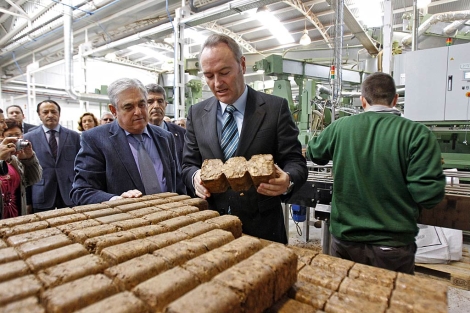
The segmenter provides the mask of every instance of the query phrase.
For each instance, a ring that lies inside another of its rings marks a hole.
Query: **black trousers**
[[[352,242],[340,240],[332,236],[330,251],[331,255],[359,263],[373,266],[390,270],[410,274],[414,274],[415,258],[417,247],[415,243],[404,246],[394,247],[374,245],[356,242]]]

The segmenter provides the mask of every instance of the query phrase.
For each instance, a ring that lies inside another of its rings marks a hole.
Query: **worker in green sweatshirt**
[[[330,222],[331,242],[331,255],[361,263],[395,271],[413,274],[416,250],[415,237],[418,233],[417,220],[421,209],[431,209],[443,199],[445,191],[445,177],[442,170],[441,154],[436,138],[428,128],[421,124],[404,118],[395,107],[398,97],[393,79],[390,75],[378,72],[370,75],[363,81],[361,101],[365,112],[355,115],[338,119],[308,143],[307,158],[320,165],[326,165],[332,159],[334,180]]]

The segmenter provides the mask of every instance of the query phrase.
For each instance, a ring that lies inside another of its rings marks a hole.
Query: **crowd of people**
[[[256,91],[245,84],[246,61],[238,44],[227,35],[215,34],[207,39],[201,48],[200,63],[204,78],[214,96],[190,107],[186,119],[172,120],[165,116],[167,102],[165,89],[156,84],[143,85],[138,79],[119,78],[108,86],[109,110],[101,115],[100,120],[90,112],[83,113],[78,120],[79,133],[60,126],[61,106],[53,100],[45,100],[37,104],[37,113],[42,125],[36,126],[25,123],[21,107],[14,105],[7,108],[7,120],[0,109],[0,132],[3,138],[0,145],[1,219],[25,214],[163,192],[176,192],[206,199],[211,210],[239,217],[245,234],[281,243],[288,242],[281,205],[307,181],[308,172],[305,157],[298,139],[299,131],[293,119],[286,99]],[[414,239],[418,230],[416,223],[419,210],[432,208],[443,199],[445,180],[442,169],[439,147],[433,135],[426,127],[395,114],[397,97],[395,85],[390,75],[377,72],[363,82],[361,99],[365,113],[338,119],[307,144],[307,157],[320,165],[332,160],[335,177],[331,215],[332,255],[362,263],[413,274],[415,249]],[[201,164],[207,159],[220,159],[224,161],[234,156],[242,156],[248,159],[257,154],[272,154],[277,177],[241,193],[230,189],[223,193],[211,194],[201,180]]]

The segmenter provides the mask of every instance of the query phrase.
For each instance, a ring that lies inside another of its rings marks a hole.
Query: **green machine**
[[[332,119],[331,110],[326,104],[319,109],[317,95],[317,82],[322,81],[329,82],[330,67],[305,61],[286,59],[279,55],[271,55],[257,62],[253,67],[254,71],[264,70],[265,75],[274,76],[277,78],[274,82],[272,93],[287,100],[294,119],[299,129],[299,140],[302,144],[306,144],[315,134],[317,128],[330,123]],[[362,72],[351,70],[343,70],[343,81],[355,85],[361,84],[362,79]],[[299,88],[298,101],[294,101],[292,94],[291,83],[288,77],[293,76],[295,82]],[[324,101],[325,104],[329,101]]]

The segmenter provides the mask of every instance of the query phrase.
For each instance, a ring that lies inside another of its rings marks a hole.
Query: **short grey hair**
[[[241,58],[243,55],[242,51],[240,47],[235,40],[234,40],[228,36],[223,34],[213,34],[207,38],[202,47],[199,56],[201,55],[205,48],[212,48],[222,43],[226,44],[232,52],[238,64],[239,62],[240,65]]]
[[[155,93],[162,94],[165,101],[166,99],[166,92],[164,88],[160,85],[152,83],[153,84],[147,84],[145,87],[148,93]]]
[[[126,78],[121,78],[111,83],[108,87],[108,96],[112,105],[117,109],[117,100],[120,93],[128,89],[134,88],[139,89],[146,99],[148,98],[148,94],[146,89],[142,83],[138,79]]]
[[[107,111],[105,111],[101,116],[101,120],[103,120],[106,116],[107,115],[113,115],[111,112]]]

